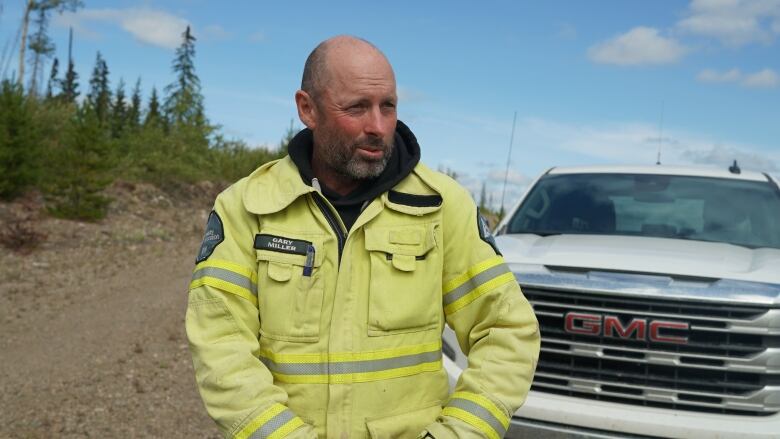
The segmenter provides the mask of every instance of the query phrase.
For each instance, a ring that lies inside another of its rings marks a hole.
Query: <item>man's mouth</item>
[[[373,147],[367,147],[361,146],[356,148],[356,152],[362,157],[372,160],[378,160],[383,158],[385,153],[384,149]]]

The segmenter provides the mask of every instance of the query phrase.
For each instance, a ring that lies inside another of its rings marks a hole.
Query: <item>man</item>
[[[532,311],[499,253],[469,194],[451,179],[418,163],[421,151],[411,130],[396,119],[397,94],[393,70],[384,55],[367,41],[341,35],[321,43],[306,60],[301,88],[295,96],[299,117],[307,127],[290,142],[288,157],[266,164],[219,195],[211,213],[191,283],[186,323],[199,388],[209,413],[227,438],[501,438],[514,411],[522,404],[529,389],[539,350],[538,326]],[[442,366],[441,335],[445,322],[453,329],[470,363],[450,396],[447,374]]]

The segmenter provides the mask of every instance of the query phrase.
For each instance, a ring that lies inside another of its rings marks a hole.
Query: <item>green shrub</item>
[[[104,217],[110,200],[100,193],[113,181],[113,173],[115,161],[108,132],[102,127],[94,110],[88,105],[76,111],[62,134],[61,143],[52,149],[52,163],[56,164],[57,169],[51,172],[42,184],[47,202],[47,207],[53,215],[69,219],[96,220]]]
[[[250,148],[244,142],[233,140],[227,141],[221,138],[217,138],[211,150],[212,158],[211,162],[213,179],[229,182],[234,182],[243,177],[248,175],[261,165],[269,161],[283,157],[285,153],[281,149],[273,150],[264,147]]]
[[[34,103],[31,98],[27,98],[19,86],[7,80],[3,80],[0,84],[0,198],[11,199],[21,194],[23,190],[36,182],[38,171],[36,163],[40,134],[36,129],[34,117]]]

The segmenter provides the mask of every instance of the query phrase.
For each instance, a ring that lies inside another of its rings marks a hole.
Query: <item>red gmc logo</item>
[[[623,339],[648,340],[656,342],[687,344],[689,338],[662,334],[662,330],[668,329],[689,330],[689,323],[657,320],[649,321],[645,319],[635,318],[625,325],[617,316],[570,312],[565,315],[565,329],[567,333],[611,337]]]

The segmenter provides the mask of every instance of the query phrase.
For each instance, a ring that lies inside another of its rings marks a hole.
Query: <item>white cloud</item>
[[[591,60],[598,63],[622,65],[666,64],[676,62],[686,54],[687,48],[675,40],[660,35],[658,29],[640,26],[632,29],[626,33],[617,36],[612,39],[596,44],[588,49],[588,55]]]
[[[182,38],[182,34],[189,24],[187,20],[159,10],[145,8],[107,9],[86,9],[75,12],[66,12],[54,19],[56,24],[64,27],[73,26],[75,30],[88,35],[98,35],[87,27],[88,23],[106,22],[118,25],[140,42],[168,49],[173,49],[180,45]]]
[[[507,184],[526,185],[531,181],[530,177],[515,170],[510,168],[508,174],[504,168],[503,170],[498,167],[494,167],[488,172],[487,177],[488,180],[495,182],[503,183],[506,177]]]
[[[770,43],[780,32],[780,1],[776,0],[692,0],[690,7],[690,15],[677,23],[678,28],[691,34],[718,39],[722,44],[732,47],[737,47],[756,42]]]
[[[718,83],[727,82],[735,82],[739,81],[742,77],[742,72],[738,69],[735,68],[730,70],[722,72],[710,69],[704,69],[697,75],[697,79],[702,82]]]
[[[659,127],[653,123],[629,123],[577,124],[537,118],[517,119],[517,132],[522,133],[514,151],[507,184],[504,204],[506,208],[513,206],[528,187],[538,171],[531,175],[524,174],[530,153],[547,165],[564,166],[587,164],[656,164],[659,144],[661,148],[661,162],[665,165],[706,165],[726,169],[736,158],[743,170],[754,170],[776,173],[780,171],[780,151],[766,146],[740,143],[705,134],[666,128],[659,140]],[[492,208],[499,208],[506,169],[505,156],[506,151],[502,148],[500,154],[493,156],[496,160],[489,164],[482,161],[446,161],[447,166],[458,172],[458,181],[467,188],[474,198],[478,201],[483,182]],[[511,121],[509,126],[504,125],[504,132],[510,128]]]
[[[739,83],[743,86],[753,88],[773,88],[780,85],[780,75],[772,69],[766,68],[760,71],[750,74],[745,74],[735,68],[727,71],[719,71],[711,69],[704,69],[697,75],[697,79],[702,82],[717,83]]]
[[[768,159],[766,155],[754,152],[721,145],[714,145],[708,149],[698,150],[688,150],[683,152],[682,157],[696,164],[718,165],[722,167],[736,160],[742,169],[755,169],[767,172],[776,172],[780,169],[775,161]]]
[[[742,83],[744,86],[754,88],[772,88],[777,87],[780,82],[780,77],[774,70],[768,69],[764,69],[751,75],[746,75]]]
[[[622,123],[597,126],[593,125],[576,125],[538,119],[527,119],[522,122],[519,129],[524,135],[526,144],[545,145],[554,150],[575,153],[581,157],[577,161],[586,163],[589,157],[594,163],[655,163],[659,144],[658,127],[648,123]],[[745,164],[742,169],[750,168],[764,171],[778,169],[780,165],[780,152],[774,151],[770,152],[756,146],[723,141],[704,135],[672,130],[665,130],[662,144],[662,164],[684,164],[709,163],[727,167],[735,157]],[[717,147],[728,152],[729,159],[721,154],[711,154]]]
[[[484,202],[487,207],[499,211],[503,197],[504,206],[507,210],[512,207],[527,189],[530,184],[532,179],[525,176],[511,169],[505,187],[504,182],[505,169],[500,169],[497,167],[492,169],[486,174],[473,174],[459,170],[455,170],[457,174],[457,181],[467,189],[476,203]],[[481,200],[483,185],[485,192],[485,199]]]

